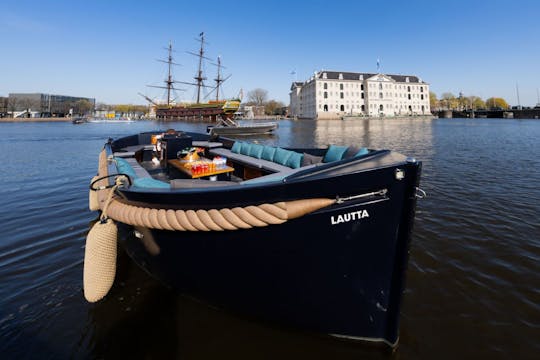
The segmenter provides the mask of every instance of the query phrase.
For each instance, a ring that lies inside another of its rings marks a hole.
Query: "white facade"
[[[300,118],[323,119],[340,119],[344,116],[360,116],[383,117],[418,115],[430,115],[429,85],[415,76],[357,73],[326,71],[320,71],[308,80],[304,82],[294,82],[291,87],[289,115]]]

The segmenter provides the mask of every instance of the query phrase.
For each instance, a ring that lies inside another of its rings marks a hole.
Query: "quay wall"
[[[440,118],[503,118],[526,119],[540,119],[540,109],[525,109],[521,110],[511,109],[504,110],[479,110],[471,111],[443,110],[433,113]]]

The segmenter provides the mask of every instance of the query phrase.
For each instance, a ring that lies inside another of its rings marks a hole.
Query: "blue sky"
[[[189,81],[196,72],[196,59],[184,52],[197,50],[196,36],[203,30],[208,41],[207,55],[213,58],[220,55],[231,77],[224,85],[225,95],[229,97],[257,88],[268,89],[269,97],[288,103],[290,83],[294,80],[302,81],[318,70],[377,72],[376,61],[380,59],[382,73],[416,75],[428,82],[438,96],[445,92],[468,95],[504,97],[510,104],[517,104],[517,84],[522,105],[534,105],[537,101],[537,90],[540,86],[540,0],[489,1],[461,0],[441,2],[416,0],[396,1],[254,1],[56,1],[3,0],[0,6],[0,97],[12,92],[36,92],[93,97],[104,103],[146,103],[137,93],[159,98],[165,93],[145,86],[149,84],[159,85],[165,77],[165,65],[154,60],[166,57],[165,47],[171,40],[176,51],[174,60],[183,65],[174,69],[175,79]],[[177,94],[184,100],[192,100],[195,92],[189,87],[187,92]],[[209,78],[216,69],[208,64]]]

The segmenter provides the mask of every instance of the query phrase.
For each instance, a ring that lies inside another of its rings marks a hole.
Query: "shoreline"
[[[55,117],[57,118],[0,118],[0,123],[19,123],[38,122],[72,122],[72,118],[61,118]]]

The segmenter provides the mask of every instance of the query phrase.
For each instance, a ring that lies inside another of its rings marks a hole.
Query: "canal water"
[[[96,215],[87,209],[88,184],[97,167],[97,155],[106,139],[143,131],[170,128],[205,131],[205,124],[140,122],[123,124],[17,123],[0,123],[0,152],[3,158],[0,178],[0,358],[5,359],[115,359],[120,358],[143,359],[283,359],[456,359],[538,359],[540,344],[540,121],[501,119],[390,119],[384,120],[322,121],[281,121],[276,135],[247,139],[285,146],[309,147],[352,143],[369,147],[393,149],[423,161],[422,188],[429,196],[419,199],[400,326],[400,344],[395,352],[300,332],[235,316],[169,290],[138,269],[124,254],[120,254],[117,278],[109,297],[97,304],[86,304],[81,291],[85,236]]]

